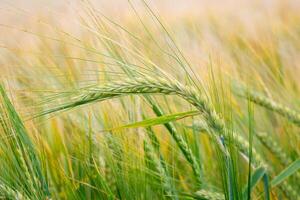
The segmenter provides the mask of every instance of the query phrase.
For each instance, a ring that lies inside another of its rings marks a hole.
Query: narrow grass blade
[[[270,196],[269,183],[269,179],[267,174],[265,173],[263,176],[264,189],[265,195],[265,200],[270,200]]]
[[[248,190],[252,191],[253,189],[263,177],[265,175],[266,171],[267,170],[263,167],[260,167],[256,169],[253,173],[250,180],[251,180],[249,185],[247,184],[244,189],[243,194],[244,199],[247,199],[247,196]]]
[[[290,176],[296,172],[300,169],[300,158],[299,158],[291,164],[286,168],[271,181],[272,188],[273,187],[274,187],[281,183],[282,182]]]
[[[15,134],[16,138],[16,141],[20,148],[21,155],[27,154],[29,160],[23,165],[27,168],[29,167],[33,169],[27,171],[30,171],[27,178],[32,178],[33,180],[28,180],[28,182],[33,181],[35,182],[35,185],[30,189],[37,190],[33,187],[39,187],[43,192],[45,196],[50,196],[48,184],[44,176],[43,171],[39,157],[38,153],[26,129],[24,124],[7,95],[7,94],[3,86],[0,83],[0,92],[1,98],[0,96],[1,103],[3,107],[3,110],[6,114],[7,119],[10,123],[10,134]],[[5,122],[3,121],[4,122],[1,123],[2,127]],[[0,121],[1,119],[1,114],[0,115]],[[34,180],[35,178],[38,180]]]
[[[188,117],[194,116],[199,114],[199,111],[187,111],[189,112],[184,112],[167,115],[160,116],[155,118],[148,119],[134,123],[111,129],[112,130],[116,130],[126,128],[132,128],[143,127],[147,127],[156,125],[163,124],[173,121],[174,121]]]
[[[248,174],[248,187],[247,196],[247,200],[250,200],[251,198],[251,185],[250,187],[252,180],[250,179],[252,179],[251,175],[252,171],[251,172],[252,168],[251,166],[252,164],[252,147],[253,143],[254,127],[254,108],[252,103],[248,100],[248,106],[249,126],[249,153]]]

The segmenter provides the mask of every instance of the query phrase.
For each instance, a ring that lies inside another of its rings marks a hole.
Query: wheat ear
[[[200,190],[195,193],[196,199],[207,200],[225,200],[225,198],[223,194],[215,192],[213,192],[205,190],[201,189],[203,190]]]
[[[246,95],[245,96],[249,98],[249,100],[272,111],[273,111],[285,117],[298,126],[300,126],[300,113],[289,108],[269,98],[255,92],[251,91],[245,91]]]
[[[0,184],[0,189],[2,196],[3,194],[5,198],[11,199],[26,200],[30,200],[30,199],[24,196],[18,191],[14,190],[7,186],[2,184]]]
[[[277,142],[271,139],[270,139],[268,134],[264,132],[257,132],[256,134],[259,139],[269,151],[273,153],[273,154],[279,161],[283,166],[288,166],[292,161],[289,157],[284,151],[278,144]]]
[[[292,200],[300,200],[300,196],[298,194],[296,189],[286,181],[284,181],[279,187],[284,193],[286,197],[287,197]]]
[[[264,145],[278,160],[281,164],[281,165],[286,166],[290,165],[293,162],[280,146],[276,141],[272,140],[269,138],[267,133],[263,132],[257,132],[256,134],[259,139]],[[297,194],[297,189],[293,189],[294,187],[290,185],[286,180],[282,189],[283,189],[290,192],[284,192],[287,194]],[[300,181],[300,173],[298,172],[297,171],[294,175],[297,181]]]
[[[167,196],[173,199],[176,199],[173,193],[172,185],[170,183],[170,179],[167,175],[165,170],[161,163],[159,158],[155,155],[154,151],[150,145],[145,141],[144,142],[144,150],[147,160],[153,164],[160,177],[163,184],[164,190]]]
[[[16,151],[17,152],[20,163],[20,167],[22,168],[29,185],[30,189],[33,193],[36,193],[36,186],[35,188],[34,184],[32,180],[32,176],[34,179],[35,175],[31,175],[34,173],[30,173],[28,166],[26,163],[25,157],[23,157],[27,155],[23,153],[22,153],[20,149],[18,147]]]
[[[201,183],[201,172],[199,163],[198,163],[196,158],[192,152],[188,145],[184,139],[178,132],[176,128],[173,123],[169,122],[169,123],[164,124],[180,149],[184,156],[190,164],[192,168],[196,178],[198,184],[200,185]],[[160,107],[152,103],[154,102],[150,101],[151,106],[153,107],[153,111],[159,116],[163,115],[163,112]],[[152,134],[148,135],[153,137],[152,138],[153,140],[155,136],[154,134],[150,135]],[[158,144],[158,141],[155,142]]]
[[[224,136],[226,140],[230,137],[229,135],[230,131],[227,130],[223,121],[218,115],[207,100],[201,96],[197,90],[193,87],[183,85],[176,81],[167,80],[162,78],[154,78],[147,76],[141,78],[127,79],[120,81],[112,82],[102,86],[86,88],[80,91],[81,94],[74,99],[73,102],[63,105],[47,111],[41,114],[46,114],[59,111],[73,108],[82,105],[98,101],[102,101],[108,99],[128,94],[151,94],[155,93],[159,94],[174,95],[181,97],[191,104],[197,108],[205,119],[209,127],[215,132]],[[239,136],[235,133],[232,133],[237,142],[240,143],[239,146],[241,152],[247,155],[248,149],[249,144]],[[257,165],[264,164],[264,161],[256,151],[253,151],[253,163]]]

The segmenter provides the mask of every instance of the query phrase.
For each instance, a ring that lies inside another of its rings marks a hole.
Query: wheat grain
[[[279,187],[289,199],[294,200],[300,200],[300,196],[297,194],[297,190],[296,190],[286,181],[284,181]]]
[[[201,183],[201,172],[199,164],[197,161],[196,157],[194,155],[186,142],[183,138],[178,132],[176,128],[173,123],[169,123],[165,124],[165,126],[168,130],[172,137],[175,141],[178,146],[185,157],[190,164],[192,168],[195,175],[197,181],[200,186]],[[153,109],[156,114],[160,116],[164,113],[163,112],[159,107],[155,105],[154,109]],[[157,139],[154,134],[150,135],[154,141],[155,139],[154,143],[159,144],[157,140]],[[152,106],[154,105],[152,104],[151,104]]]
[[[288,166],[292,161],[289,157],[284,151],[278,144],[277,142],[272,139],[268,138],[270,137],[267,133],[263,132],[257,132],[256,134],[259,139],[273,154],[279,161],[283,166]]]
[[[166,172],[159,159],[154,153],[154,152],[150,145],[145,141],[144,142],[144,150],[147,160],[147,161],[152,162],[154,166],[156,171],[158,172],[164,187],[164,190],[167,196],[173,199],[176,199],[173,191],[172,186],[170,183],[170,179],[167,175]]]
[[[21,194],[19,191],[14,190],[7,186],[2,184],[0,184],[0,187],[1,195],[4,195],[4,197],[10,199],[25,200],[30,200],[30,199]]]
[[[249,98],[249,100],[272,111],[273,111],[285,117],[298,126],[300,126],[300,114],[296,111],[293,110],[288,107],[281,104],[273,100],[258,93],[251,91],[245,91],[246,95],[245,96]]]
[[[195,193],[196,197],[196,199],[209,200],[223,200],[225,199],[224,195],[216,192],[213,192],[202,189],[203,190],[200,190]]]
[[[16,149],[18,156],[18,157],[20,161],[20,167],[22,168],[29,185],[30,189],[33,193],[36,193],[36,189],[32,180],[32,176],[31,174],[33,173],[30,173],[29,168],[28,168],[25,160],[24,155],[18,147],[17,150]]]
[[[279,145],[275,140],[271,139],[270,138],[267,133],[263,132],[257,132],[256,134],[260,140],[266,147],[278,160],[281,164],[282,165],[286,167],[292,163],[292,161],[289,157]],[[297,189],[293,189],[293,185],[292,187],[289,183],[285,182],[285,186],[282,189],[290,191],[294,191],[297,195]],[[292,175],[296,178],[296,181],[300,182],[300,173],[298,172],[297,172]],[[293,194],[293,192],[284,192],[288,194]]]

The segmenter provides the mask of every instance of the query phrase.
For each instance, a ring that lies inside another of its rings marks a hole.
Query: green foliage
[[[0,85],[0,170],[0,199],[111,199],[165,199],[242,200],[259,199],[272,200],[283,199],[298,200],[300,195],[299,150],[299,79],[299,14],[286,4],[271,3],[270,12],[261,12],[266,8],[258,9],[257,22],[252,15],[254,7],[261,7],[260,3],[241,6],[239,12],[226,11],[219,13],[212,7],[203,11],[203,16],[194,16],[191,12],[178,16],[153,10],[148,0],[127,1],[128,11],[124,17],[121,12],[111,16],[88,1],[81,2],[69,24],[76,20],[75,31],[44,17],[38,18],[38,24],[26,23],[26,29],[2,25],[1,27],[27,35],[2,47],[0,63],[1,80],[5,86]],[[246,7],[249,12],[243,12]]]

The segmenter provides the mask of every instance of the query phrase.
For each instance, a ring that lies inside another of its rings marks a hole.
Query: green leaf
[[[264,189],[265,195],[265,200],[270,200],[270,196],[269,183],[269,179],[267,174],[265,173],[263,176]]]
[[[266,169],[264,167],[260,167],[256,169],[252,175],[250,180],[250,184],[248,187],[248,183],[247,186],[244,188],[243,193],[244,199],[247,199],[247,195],[248,189],[249,186],[250,188],[250,193],[252,190],[258,183],[262,178],[266,172]]]
[[[152,126],[156,125],[163,124],[173,121],[188,117],[197,115],[201,112],[197,111],[187,111],[189,112],[184,112],[167,115],[160,116],[155,118],[148,119],[130,124],[129,124],[119,127],[111,129],[109,130],[116,130],[126,128],[130,128],[145,127]]]
[[[291,164],[286,168],[271,181],[272,188],[273,187],[275,187],[298,170],[300,169],[300,158],[299,158]]]
[[[46,197],[50,195],[49,188],[48,184],[44,175],[40,160],[39,155],[26,129],[24,124],[12,103],[9,98],[3,86],[0,83],[0,126],[4,132],[6,134],[15,136],[12,145],[16,145],[11,148],[16,148],[18,147],[21,153],[19,154],[17,153],[13,155],[18,159],[22,154],[26,154],[28,157],[28,166],[30,163],[30,169],[29,174],[30,172],[31,177],[38,177],[34,182],[35,186],[40,186],[43,193],[42,195]],[[31,184],[29,182],[33,180],[29,180],[27,184]],[[14,167],[16,166],[11,166]]]

